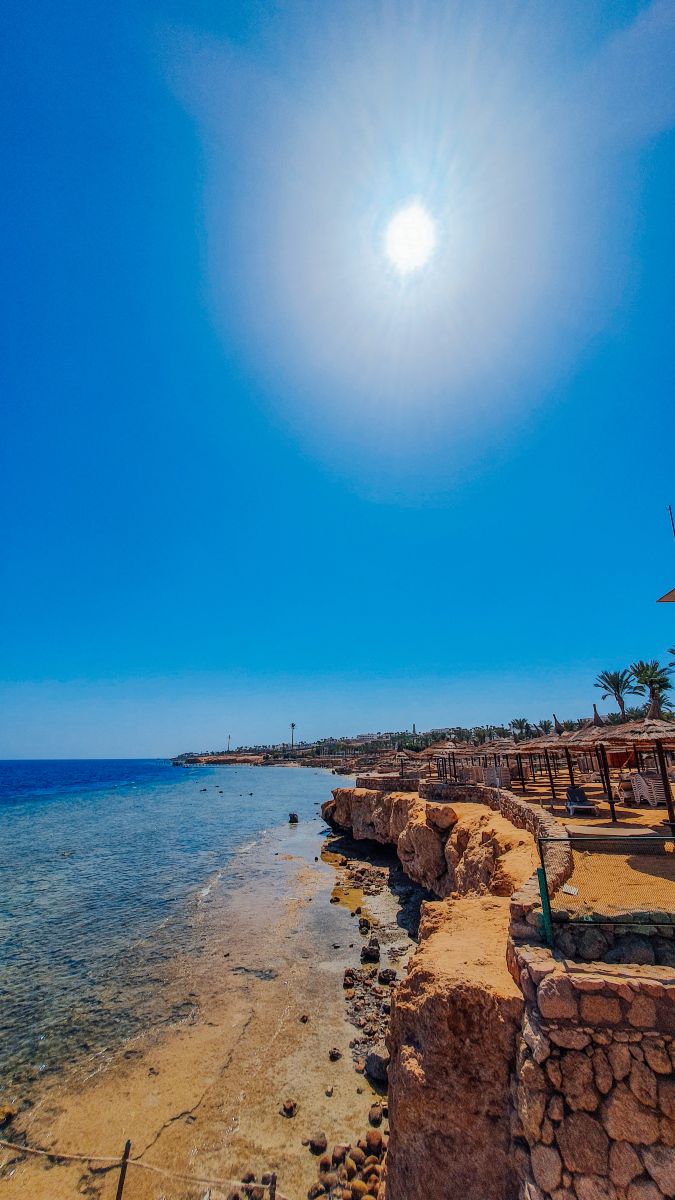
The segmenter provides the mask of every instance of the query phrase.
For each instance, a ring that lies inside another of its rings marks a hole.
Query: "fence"
[[[553,922],[596,922],[620,926],[675,926],[675,841],[672,836],[650,835],[570,835],[565,838],[539,838],[543,876],[542,900],[546,916]],[[563,854],[568,857],[567,878],[561,883],[553,883]]]
[[[54,1149],[42,1149],[0,1138],[0,1148],[10,1152],[10,1156],[0,1163],[1,1169],[25,1156],[46,1159],[52,1164],[82,1163],[98,1171],[118,1171],[116,1194],[115,1200],[123,1200],[128,1168],[136,1168],[187,1187],[198,1187],[202,1196],[204,1187],[224,1189],[232,1196],[230,1189],[234,1186],[239,1196],[256,1198],[265,1196],[269,1200],[289,1200],[277,1191],[277,1176],[273,1171],[263,1176],[259,1184],[249,1182],[251,1175],[242,1180],[202,1177],[178,1172],[131,1157],[131,1141],[127,1141],[122,1154],[118,1157],[60,1152]]]

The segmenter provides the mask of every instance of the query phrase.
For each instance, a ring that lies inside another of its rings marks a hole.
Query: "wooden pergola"
[[[568,786],[560,776],[567,775],[570,786],[575,786],[575,772],[580,770],[580,760],[596,762],[604,795],[609,805],[612,821],[616,821],[616,803],[612,788],[611,760],[621,756],[626,760],[621,766],[635,766],[638,771],[644,768],[645,760],[653,755],[654,765],[662,783],[671,831],[675,837],[675,805],[671,781],[668,775],[668,756],[675,756],[675,723],[650,719],[618,725],[604,725],[597,715],[581,728],[559,734],[554,733],[520,743],[507,739],[487,743],[482,746],[456,746],[448,751],[444,769],[445,777],[458,782],[462,764],[485,767],[505,764],[522,794],[528,793],[528,778],[535,784],[538,777],[547,781],[553,803],[557,802],[559,790]],[[439,758],[436,762],[440,772]]]

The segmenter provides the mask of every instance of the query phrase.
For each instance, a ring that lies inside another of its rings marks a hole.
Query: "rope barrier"
[[[249,1185],[238,1179],[231,1179],[199,1177],[172,1171],[154,1164],[144,1162],[140,1159],[128,1158],[127,1167],[134,1167],[185,1183],[193,1183],[201,1186],[234,1187],[258,1186],[270,1190],[272,1184],[254,1183]],[[121,1167],[123,1159],[119,1156],[111,1157],[110,1156],[64,1153],[53,1150],[47,1150],[26,1146],[0,1138],[0,1147],[16,1151],[22,1154],[44,1157],[66,1162],[98,1163],[113,1167]],[[277,1190],[275,1200],[290,1200]]]

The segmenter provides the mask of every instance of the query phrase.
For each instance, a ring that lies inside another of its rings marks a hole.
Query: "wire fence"
[[[617,925],[675,925],[675,840],[672,836],[652,835],[603,835],[570,835],[565,838],[540,838],[539,843],[551,921],[594,921]],[[561,873],[561,863],[566,865]]]
[[[117,1156],[60,1152],[54,1148],[44,1149],[0,1138],[0,1148],[9,1152],[0,1164],[3,1169],[25,1156],[41,1158],[53,1164],[82,1163],[97,1171],[117,1171],[116,1200],[123,1200],[126,1193],[127,1176],[129,1169],[153,1174],[167,1183],[178,1184],[181,1196],[186,1196],[186,1190],[199,1189],[200,1195],[204,1195],[204,1187],[209,1189],[208,1195],[214,1200],[221,1193],[231,1195],[233,1188],[242,1198],[249,1197],[254,1200],[289,1200],[277,1188],[277,1173],[270,1172],[262,1176],[259,1183],[254,1180],[201,1176],[178,1172],[131,1156],[132,1143],[128,1140],[122,1153]]]

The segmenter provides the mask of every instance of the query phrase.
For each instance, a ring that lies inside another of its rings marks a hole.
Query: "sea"
[[[88,1058],[113,1050],[148,1026],[177,1021],[190,1010],[190,999],[165,998],[164,982],[173,959],[194,949],[196,907],[212,888],[234,889],[259,868],[255,846],[272,841],[293,810],[302,822],[317,821],[320,803],[327,799],[335,782],[328,771],[308,768],[228,766],[177,768],[165,760],[0,761],[0,1094],[15,1091]]]

